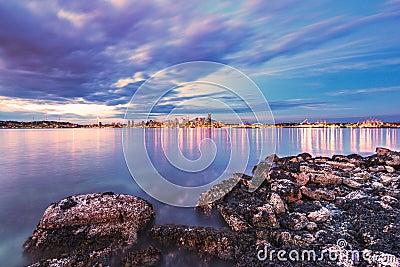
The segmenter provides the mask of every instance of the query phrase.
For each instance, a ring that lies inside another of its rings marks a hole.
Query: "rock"
[[[386,166],[381,165],[377,166],[369,167],[369,171],[374,172],[382,172],[387,171],[385,172],[391,173],[395,172],[395,169],[393,167],[389,166]]]
[[[330,219],[330,213],[328,209],[324,207],[320,208],[322,209],[312,212],[310,212],[307,216],[309,219],[315,222],[324,222]]]
[[[303,248],[308,246],[314,242],[315,238],[310,234],[303,231],[294,231],[296,232],[290,231],[279,231],[271,233],[270,238],[274,239],[274,243],[276,243],[280,248],[285,247],[292,247]]]
[[[351,188],[358,189],[362,187],[362,184],[358,182],[351,178],[344,178],[343,180],[343,184]]]
[[[325,185],[336,184],[341,184],[342,182],[342,178],[330,172],[327,172],[323,173],[317,173],[311,176],[311,177],[310,181],[314,183]]]
[[[270,228],[279,228],[279,223],[276,217],[272,207],[271,205],[265,204],[264,206],[256,208],[260,211],[258,213],[254,214],[253,219],[253,225],[257,227]]]
[[[102,194],[93,194],[72,196],[51,205],[46,210],[41,220],[32,235],[24,244],[24,251],[30,255],[33,260],[43,260],[51,258],[58,258],[61,256],[66,260],[70,254],[70,260],[75,258],[84,259],[90,255],[92,260],[109,255],[119,253],[128,248],[133,244],[137,242],[137,232],[146,226],[149,221],[153,218],[154,212],[151,205],[144,200],[137,197],[125,195],[119,195],[112,193],[106,193]]]
[[[382,183],[378,182],[374,182],[371,184],[372,188],[376,188],[375,189],[384,187],[384,185]]]
[[[300,166],[300,172],[307,173],[305,174],[315,173],[319,173],[321,172],[321,168],[320,170],[319,165],[313,165],[306,163],[302,163]],[[315,158],[314,160],[316,160]]]
[[[376,154],[380,156],[387,156],[391,151],[389,149],[380,147],[377,147],[376,150]]]
[[[96,266],[102,266],[101,262],[95,260],[91,260],[90,257],[85,257],[81,255],[71,255],[71,256],[49,259],[40,261],[27,266],[28,267],[67,267],[72,266],[77,267]]]
[[[280,214],[284,213],[286,209],[286,205],[280,196],[280,195],[275,192],[272,192],[270,195],[269,199],[268,203],[269,202],[273,209],[276,214]]]
[[[306,225],[306,229],[309,231],[315,231],[318,227],[318,225],[314,222],[308,222]]]
[[[370,179],[371,176],[369,172],[365,171],[361,171],[353,174],[353,179],[355,179],[360,182],[360,181],[364,182]]]
[[[396,152],[396,154],[392,156],[390,160],[386,160],[386,164],[389,166],[391,166],[397,170],[400,170],[400,153],[398,152]]]
[[[312,160],[314,160],[314,162],[323,163],[327,163],[325,162],[332,160],[328,157],[323,157],[319,156],[321,157],[316,157]]]
[[[391,184],[391,183],[399,181],[399,176],[394,176],[382,175],[380,178],[380,182],[386,186]]]
[[[234,173],[233,175],[233,179],[234,178],[240,182],[245,185],[250,182],[253,178],[254,177],[241,173]]]
[[[267,162],[275,162],[279,160],[279,156],[275,154],[272,154],[270,155],[265,158],[266,163]]]
[[[297,231],[302,229],[306,227],[309,222],[305,214],[297,212],[293,212],[284,217],[283,216],[282,225],[285,227],[291,230]]]
[[[296,156],[290,157],[286,157],[282,159],[281,160],[281,161],[284,160],[283,163],[284,164],[288,162],[292,162],[294,163],[306,161],[312,158],[313,157],[309,154],[307,153],[303,153]]]
[[[230,260],[234,259],[238,256],[240,249],[240,244],[245,245],[246,242],[241,242],[238,233],[227,230],[219,230],[209,227],[191,227],[184,225],[161,225],[152,227],[150,232],[152,237],[156,240],[168,244],[172,243],[181,246],[197,252],[200,256],[211,256],[226,260]],[[250,243],[251,239],[246,239],[246,235],[242,234],[243,239]]]
[[[207,209],[208,209],[212,208],[210,204],[218,200],[223,197],[228,193],[239,183],[240,179],[240,178],[236,176],[236,177],[225,180],[206,191],[201,194],[199,199],[197,202],[196,207]]]
[[[385,171],[385,166],[380,165],[378,166],[369,167],[369,171],[372,172],[378,172]]]
[[[254,177],[260,177],[266,180],[267,181],[271,181],[269,173],[273,163],[264,161],[265,162],[261,162],[254,168],[253,173],[254,171]]]
[[[314,200],[320,200],[322,199],[330,201],[335,200],[335,195],[334,191],[329,190],[320,188],[313,190],[304,186],[300,188],[302,189],[301,190],[302,194],[307,197]]]
[[[371,158],[371,161],[375,163],[377,162],[381,163],[376,165],[386,165],[398,170],[400,169],[400,152],[392,151],[386,148],[382,148],[378,147],[376,150],[376,157],[378,158]],[[393,169],[389,169],[390,171]]]
[[[243,266],[294,266],[299,262],[261,261],[256,256],[261,247],[271,250],[313,249],[338,248],[337,241],[344,238],[348,243],[348,247],[360,251],[367,250],[378,255],[392,255],[397,257],[400,250],[400,180],[398,172],[400,168],[400,153],[380,148],[375,155],[364,157],[354,154],[346,156],[320,157],[313,158],[307,153],[281,158],[273,155],[255,167],[253,176],[237,173],[231,178],[212,188],[200,196],[198,208],[216,209],[230,227],[220,229],[179,225],[160,225],[152,227],[150,234],[154,240],[164,245],[174,245],[197,252],[202,262],[195,265],[210,265],[210,259],[215,258],[230,261],[228,265]],[[133,204],[125,205],[127,201],[119,202],[123,195],[118,196],[110,193],[85,198],[78,196],[68,198],[50,206],[31,238],[26,243],[26,251],[40,261],[31,266],[102,266],[105,259],[116,255],[123,266],[151,266],[158,265],[165,246],[159,249],[152,247],[136,251],[133,245],[137,239],[137,231],[145,225],[153,215],[152,209],[145,208],[149,203],[139,199],[132,200]],[[305,266],[334,266],[338,263],[351,267],[355,262],[340,261],[336,262],[315,261],[300,263]],[[361,266],[379,265],[378,261],[362,261],[356,264]],[[253,182],[257,177],[263,180],[254,189]]]
[[[390,196],[382,196],[381,198],[383,202],[391,204],[396,204],[400,201],[394,197]]]
[[[313,190],[312,190],[305,186],[303,186],[300,188],[303,195],[313,200],[320,200],[321,198],[321,196]]]
[[[347,156],[348,162],[355,164],[356,166],[360,166],[365,165],[365,157],[364,159],[361,155],[357,154],[351,154]]]
[[[354,191],[350,193],[345,196],[345,199],[350,200],[362,199],[367,197],[367,195],[366,195],[361,191]]]
[[[331,201],[335,200],[335,195],[334,191],[326,189],[318,188],[319,189],[315,190],[315,193],[319,195],[321,199],[328,200],[326,201]]]
[[[236,240],[248,240],[235,247],[231,255],[237,266],[250,266],[277,265],[290,266],[296,263],[270,262],[261,262],[254,256],[259,246],[267,246],[269,251],[283,249],[289,251],[294,247],[321,249],[321,245],[325,247],[337,247],[336,241],[343,237],[353,249],[361,250],[366,248],[372,251],[382,251],[397,256],[400,246],[400,217],[400,179],[396,172],[400,167],[397,163],[399,153],[388,150],[379,150],[376,155],[365,157],[355,154],[346,156],[336,155],[331,158],[325,157],[292,156],[283,158],[274,157],[268,160],[276,164],[269,172],[265,182],[258,189],[251,193],[247,191],[246,186],[235,187],[216,205],[222,205],[228,216],[223,216],[230,226],[239,223],[239,227],[233,227]],[[312,262],[304,266],[325,266],[328,262]],[[360,262],[363,267],[367,262]],[[209,251],[209,255],[216,255]],[[206,233],[205,238],[210,238]]]
[[[228,225],[234,230],[237,231],[248,229],[250,226],[248,222],[240,215],[233,209],[226,205],[218,205],[217,208],[219,212]]]
[[[121,265],[125,267],[142,266],[157,266],[159,263],[161,259],[161,251],[158,249],[151,246],[142,250],[131,252],[124,256],[122,260]]]
[[[391,166],[385,166],[385,170],[389,173],[394,173],[395,171],[395,169]]]
[[[361,248],[365,249],[366,248],[375,251],[384,251],[388,253],[393,253],[398,254],[400,246],[399,242],[400,238],[399,206],[394,205],[388,208],[382,205],[382,201],[377,201],[375,197],[367,197],[362,199],[350,200],[344,202],[337,207],[341,210],[341,220],[345,219],[348,223],[348,230],[354,231],[354,240],[360,240]]]
[[[355,168],[356,166],[352,163],[344,162],[330,161],[326,161],[327,164],[331,166],[331,167],[335,169],[346,170],[351,170]]]
[[[241,173],[234,173],[233,176],[233,178],[237,180],[239,184],[244,186],[251,192],[257,189],[262,182],[263,182],[265,178],[261,176],[254,177]]]
[[[297,158],[302,158],[303,161],[307,161],[311,159],[312,159],[312,155],[308,153],[302,153],[298,155]]]
[[[290,203],[290,202],[294,202],[300,200],[302,196],[301,197],[301,192],[299,186],[295,183],[287,179],[280,179],[282,180],[277,180],[272,182],[271,185],[271,191],[277,192],[284,200]]]
[[[292,173],[292,175],[296,180],[297,185],[302,186],[306,185],[309,181],[310,179],[309,177],[306,173],[302,172],[298,174],[296,173]]]
[[[341,155],[333,155],[332,158],[333,161],[340,162],[349,162],[349,158],[347,156]]]

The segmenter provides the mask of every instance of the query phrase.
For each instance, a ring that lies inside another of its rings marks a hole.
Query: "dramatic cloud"
[[[76,116],[87,117],[97,117],[99,116],[109,118],[117,115],[120,113],[117,108],[120,106],[107,106],[96,104],[81,102],[83,103],[72,103],[60,104],[54,101],[46,101],[36,100],[36,101],[17,99],[4,97],[0,97],[0,112],[24,112],[30,114],[40,113],[44,113],[52,115],[57,115],[72,114]]]
[[[358,90],[350,90],[340,94],[340,88],[391,88],[400,86],[400,78],[393,77],[400,71],[399,35],[400,14],[399,1],[369,1],[360,7],[335,1],[300,1],[288,0],[272,2],[256,0],[240,2],[204,2],[134,1],[120,0],[98,1],[6,1],[0,4],[0,94],[3,106],[1,117],[12,117],[12,109],[18,117],[30,107],[38,112],[66,113],[89,118],[104,110],[107,116],[123,117],[123,108],[145,80],[164,68],[180,63],[196,60],[216,61],[234,66],[254,78],[265,95],[271,98],[271,108],[278,113],[319,105],[332,105],[326,96],[349,96],[365,92]],[[191,88],[171,94],[156,111],[161,114],[197,94]],[[203,72],[190,74],[193,80],[214,74]],[[316,99],[309,103],[293,103],[292,98]],[[152,100],[153,92],[149,92],[140,98],[143,102]],[[318,88],[311,88],[307,85],[317,82],[322,85]],[[81,105],[87,105],[88,114],[81,113]],[[387,104],[395,113],[396,107],[390,100]],[[179,85],[173,77],[169,77],[173,85]],[[399,95],[399,90],[390,90],[394,94]],[[211,107],[203,108],[204,114]],[[299,91],[311,95],[302,96]],[[230,96],[218,95],[221,99]],[[370,81],[369,85],[361,77]]]

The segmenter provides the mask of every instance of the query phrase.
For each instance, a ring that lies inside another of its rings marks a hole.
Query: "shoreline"
[[[237,126],[229,127],[124,127],[104,126],[100,127],[96,126],[92,126],[88,126],[70,127],[18,127],[14,128],[10,127],[0,127],[0,130],[4,129],[5,130],[13,129],[14,130],[23,129],[21,130],[30,129],[399,129],[400,125],[396,126],[382,126],[378,127],[370,126],[364,126],[360,127],[356,126],[276,126],[254,127],[235,127]]]
[[[373,120],[360,123],[361,122],[336,122],[328,123],[324,122],[302,123],[284,122],[272,124],[250,123],[225,123],[219,122],[214,125],[194,124],[196,125],[166,124],[150,121],[155,124],[138,124],[132,125],[129,120],[127,124],[119,122],[105,123],[97,122],[99,123],[83,124],[61,121],[50,121],[46,120],[40,121],[4,121],[0,120],[0,129],[58,129],[97,128],[95,129],[104,128],[126,128],[151,129],[155,128],[168,129],[217,129],[221,128],[226,129],[234,128],[247,129],[282,128],[310,128],[314,129],[319,128],[362,128],[373,129],[377,128],[392,129],[400,128],[400,122],[382,122],[378,120]]]
[[[372,265],[395,266],[399,263],[400,237],[400,153],[383,148],[376,148],[376,154],[364,157],[356,154],[327,157],[313,157],[307,153],[281,158],[275,155],[267,157],[265,161],[255,166],[253,176],[242,174],[234,174],[230,183],[219,184],[203,194],[196,209],[206,215],[212,209],[220,214],[230,228],[217,229],[210,227],[202,227],[182,225],[154,225],[143,233],[162,245],[174,246],[196,252],[205,263],[214,258],[233,262],[238,266],[264,266],[268,264],[275,266],[288,266],[301,263],[305,266],[336,266],[341,263],[347,266]],[[53,266],[84,265],[105,262],[110,255],[117,255],[126,266],[135,266],[146,262],[156,266],[164,255],[161,247],[151,247],[134,251],[129,245],[124,252],[108,249],[111,243],[123,242],[124,238],[111,242],[107,236],[107,232],[116,220],[135,224],[140,214],[125,217],[125,209],[117,208],[114,212],[120,215],[96,221],[78,220],[77,224],[79,229],[103,229],[104,243],[98,247],[86,247],[87,253],[79,254],[83,241],[87,242],[98,236],[83,235],[73,250],[60,258],[60,254],[40,257],[40,249],[53,249],[34,242],[24,248],[27,253],[39,255],[35,260],[39,260],[38,266]],[[57,224],[52,223],[50,227],[39,226],[31,238],[41,236],[37,231],[44,231],[63,238],[59,244],[68,243],[69,238],[74,237],[73,233],[66,229],[65,222],[70,220],[81,197],[73,196],[68,200],[63,200],[50,206],[57,209]],[[315,250],[321,260],[301,261],[296,258],[283,261],[277,257],[276,251],[285,251],[293,251]],[[359,252],[358,258],[337,259],[333,261],[327,257],[321,257],[321,251],[328,250],[345,252],[351,249]],[[263,182],[253,193],[251,189],[253,177],[262,177]],[[125,226],[112,230],[126,233],[128,240],[130,235],[139,231],[140,226],[130,233]],[[102,208],[102,206],[82,202],[81,208],[90,210]],[[97,195],[97,198],[119,198],[120,195],[110,194]],[[150,204],[145,210],[146,218],[153,212]],[[42,220],[54,217],[52,212],[46,212]],[[215,200],[214,194],[224,197]],[[60,265],[51,265],[52,261]]]

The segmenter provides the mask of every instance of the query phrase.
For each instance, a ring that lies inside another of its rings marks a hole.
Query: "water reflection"
[[[279,133],[277,149],[277,153],[281,155],[290,155],[296,153],[307,152],[313,155],[330,156],[334,154],[348,154],[355,153],[363,155],[367,155],[373,153],[376,147],[380,146],[387,147],[391,149],[398,149],[399,145],[399,140],[398,135],[399,129],[381,128],[377,129],[367,128],[347,128],[343,129],[339,128],[288,128],[284,129],[278,129]],[[270,129],[266,129],[268,132]]]
[[[180,223],[194,225],[209,225],[217,227],[223,225],[220,221],[203,217],[190,209],[172,207],[158,202],[151,198],[136,185],[126,166],[122,151],[121,129],[62,129],[57,130],[0,130],[0,164],[1,168],[0,183],[0,262],[5,266],[21,266],[26,263],[21,256],[21,246],[25,239],[30,235],[40,219],[45,208],[51,203],[74,194],[110,191],[140,196],[152,202],[157,213],[156,224],[171,223]],[[207,183],[221,173],[229,177],[235,172],[251,172],[252,167],[262,158],[274,152],[276,143],[276,153],[281,156],[293,155],[303,152],[308,152],[315,156],[330,156],[334,154],[346,154],[355,153],[366,155],[373,153],[377,146],[387,147],[394,150],[400,150],[400,129],[346,129],[330,128],[312,129],[308,128],[298,129],[181,129],[169,129],[165,132],[160,129],[150,129],[146,141],[146,145],[157,166],[171,181],[189,186]],[[179,146],[186,157],[193,160],[200,156],[198,145],[205,137],[214,141],[218,149],[215,162],[208,168],[199,174],[188,173],[173,169],[162,153],[162,144]],[[238,168],[236,164],[227,169],[227,164],[233,152],[237,155],[234,160],[248,162],[245,169]],[[138,134],[143,129],[131,129],[130,142],[139,141]],[[135,154],[136,161],[146,156]]]

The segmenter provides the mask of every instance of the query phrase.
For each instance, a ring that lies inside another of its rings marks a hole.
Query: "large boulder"
[[[110,193],[102,193],[72,196],[51,205],[45,210],[44,214],[37,227],[23,246],[25,252],[30,256],[33,261],[52,259],[55,263],[57,258],[62,258],[59,262],[65,262],[70,265],[83,266],[98,259],[121,253],[124,250],[129,248],[137,242],[137,234],[139,230],[145,227],[154,216],[153,208],[146,200],[133,196]],[[58,266],[67,266],[62,264]]]

